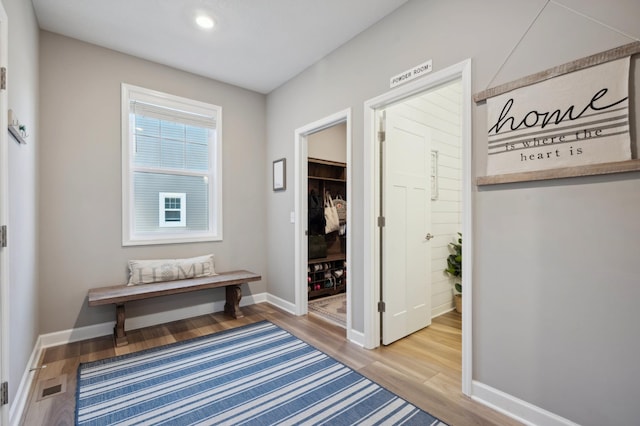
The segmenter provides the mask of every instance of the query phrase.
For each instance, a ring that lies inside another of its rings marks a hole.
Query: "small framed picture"
[[[282,158],[277,160],[273,161],[273,191],[284,191],[286,188],[286,158]]]

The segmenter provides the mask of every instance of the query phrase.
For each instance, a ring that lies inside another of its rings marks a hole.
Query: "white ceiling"
[[[268,93],[328,54],[406,2],[408,0],[32,0],[39,25],[43,29],[259,92]],[[206,12],[217,22],[212,30],[202,30],[193,22],[198,12]]]

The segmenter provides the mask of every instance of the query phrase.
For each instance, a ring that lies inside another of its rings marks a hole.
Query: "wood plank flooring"
[[[233,320],[220,313],[212,314],[127,332],[130,345],[115,349],[111,335],[49,348],[43,351],[39,365],[45,368],[37,369],[22,423],[27,426],[52,425],[74,425],[76,378],[79,363],[92,361],[163,345],[266,319],[288,331],[452,426],[479,425],[518,425],[519,423],[468,398],[461,393],[461,315],[451,312],[434,319],[432,325],[391,345],[373,350],[367,350],[345,340],[345,330],[314,316],[295,317],[266,303],[243,307],[244,318]],[[42,398],[42,389],[60,381],[66,374],[66,391]]]

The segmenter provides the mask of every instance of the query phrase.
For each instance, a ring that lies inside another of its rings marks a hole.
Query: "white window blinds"
[[[215,129],[216,125],[216,116],[213,114],[199,114],[165,106],[160,106],[134,99],[130,101],[130,110],[133,114],[186,125],[210,129]]]

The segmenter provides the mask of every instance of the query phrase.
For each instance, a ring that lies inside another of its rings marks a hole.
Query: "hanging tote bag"
[[[325,214],[325,234],[339,230],[340,225],[337,211],[333,201],[328,191],[325,196],[325,206],[324,210]]]
[[[347,205],[346,201],[342,199],[341,195],[337,195],[335,199],[333,200],[335,205],[338,216],[340,223],[345,223],[346,221],[347,209]]]

